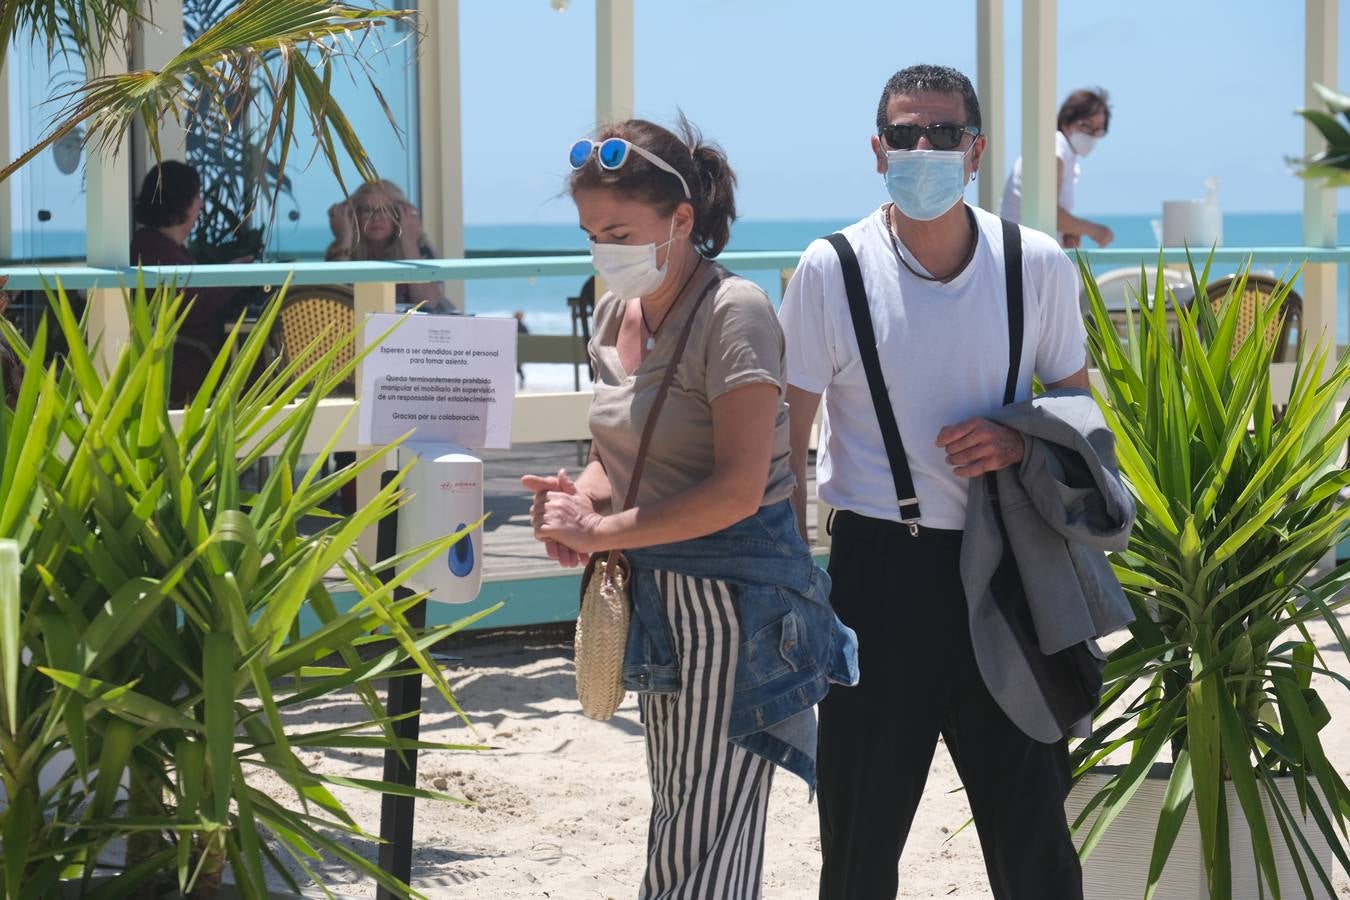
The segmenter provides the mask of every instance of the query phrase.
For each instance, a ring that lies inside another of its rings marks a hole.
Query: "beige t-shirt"
[[[763,505],[790,497],[795,482],[790,467],[788,412],[782,397],[785,383],[785,340],[772,303],[758,286],[713,264],[686,287],[668,321],[659,327],[655,345],[632,376],[623,369],[615,343],[626,305],[608,292],[596,303],[589,353],[595,371],[594,394],[588,418],[593,441],[611,483],[615,510],[624,503],[645,423],[691,308],[713,277],[725,276],[698,308],[687,346],[657,421],[637,497],[638,506],[679,493],[710,477],[715,467],[711,402],[731,389],[755,383],[774,383],[781,390]]]

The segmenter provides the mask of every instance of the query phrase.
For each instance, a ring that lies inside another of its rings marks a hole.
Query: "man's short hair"
[[[966,124],[981,128],[982,124],[979,102],[971,81],[962,73],[950,67],[925,64],[919,64],[900,70],[890,77],[883,90],[877,112],[877,128],[881,129],[889,124],[888,107],[890,99],[897,95],[910,95],[918,93],[949,93],[961,95],[966,111]]]

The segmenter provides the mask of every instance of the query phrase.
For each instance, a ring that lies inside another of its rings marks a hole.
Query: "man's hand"
[[[1093,229],[1087,234],[1101,247],[1106,247],[1113,242],[1115,236],[1111,228],[1101,224],[1094,224]]]
[[[937,437],[936,445],[946,451],[946,460],[957,476],[972,478],[1016,464],[1022,460],[1025,449],[1024,439],[1020,432],[978,417],[942,428]]]

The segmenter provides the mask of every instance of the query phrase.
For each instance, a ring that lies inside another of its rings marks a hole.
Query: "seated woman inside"
[[[432,259],[436,256],[423,231],[419,213],[399,187],[388,180],[364,183],[346,200],[329,207],[329,219],[334,238],[325,255],[326,260],[387,260]],[[406,304],[421,303],[424,311],[442,313],[459,313],[447,299],[441,282],[397,284],[397,302]]]
[[[191,265],[197,262],[185,245],[203,209],[200,176],[193,167],[182,162],[167,160],[154,167],[146,174],[134,203],[134,217],[139,226],[131,239],[130,260],[133,265]],[[231,286],[188,290],[191,309],[175,343],[169,398],[176,407],[186,404],[197,390],[224,343],[226,321],[240,290]],[[249,262],[252,258],[246,257],[234,262]]]

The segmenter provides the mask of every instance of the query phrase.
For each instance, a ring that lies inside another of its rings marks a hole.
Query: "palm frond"
[[[5,63],[8,49],[17,37],[30,36],[40,44],[48,47],[51,54],[66,53],[89,59],[101,60],[112,46],[125,41],[127,23],[143,19],[141,4],[136,0],[11,0],[0,5],[0,67]]]
[[[375,168],[355,130],[329,94],[334,66],[342,59],[360,66],[363,41],[384,25],[416,16],[412,10],[366,9],[319,0],[245,0],[201,34],[160,70],[105,73],[60,98],[66,103],[40,141],[0,170],[0,180],[6,179],[50,145],[80,127],[86,144],[105,152],[117,150],[131,122],[143,123],[153,154],[159,159],[158,122],[171,119],[191,131],[208,117],[227,128],[239,127],[239,100],[258,82],[264,83],[273,97],[300,97],[302,104],[287,104],[286,113],[294,117],[302,105],[320,151],[341,179],[339,154],[349,159],[362,179],[375,180]],[[9,11],[26,4],[6,4],[4,27],[34,27],[52,48],[57,45],[48,19]],[[122,5],[136,6],[134,0],[107,0],[102,4],[66,2],[36,4],[41,7],[98,7],[100,16],[116,21]],[[71,38],[80,54],[93,53],[102,35],[83,30]],[[293,141],[294,128],[267,128],[262,157],[273,158],[271,143],[279,133]],[[279,184],[284,174],[279,168],[272,183]]]

